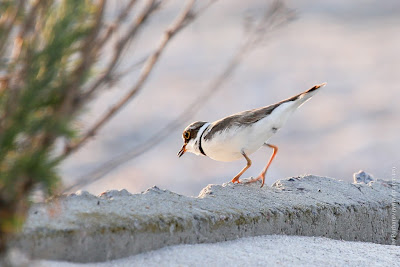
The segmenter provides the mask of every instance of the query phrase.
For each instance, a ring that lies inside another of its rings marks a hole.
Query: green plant
[[[102,7],[93,1],[67,0],[69,1],[37,1],[31,5],[21,1],[11,1],[3,2],[0,7],[2,18],[0,32],[0,50],[2,62],[1,68],[0,111],[0,251],[4,251],[8,235],[13,233],[22,225],[29,205],[28,200],[29,194],[34,185],[41,184],[51,193],[58,181],[56,167],[59,161],[53,154],[54,142],[59,138],[71,139],[76,134],[71,124],[76,112],[72,103],[77,95],[81,93],[82,86],[87,81],[96,57],[95,51],[91,50],[92,40],[98,30]]]

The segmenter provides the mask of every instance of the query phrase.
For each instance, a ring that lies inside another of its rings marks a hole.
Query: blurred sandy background
[[[82,189],[97,194],[110,189],[126,189],[134,194],[154,185],[182,194],[197,196],[200,190],[208,184],[219,184],[229,181],[245,164],[245,160],[227,163],[217,161],[187,153],[180,160],[176,155],[182,144],[181,133],[188,123],[199,120],[212,121],[243,110],[269,105],[305,90],[317,83],[328,82],[328,86],[298,110],[285,126],[269,142],[279,147],[279,152],[267,175],[266,184],[270,184],[279,179],[308,173],[352,181],[352,174],[361,168],[379,178],[391,179],[392,167],[399,167],[400,157],[400,2],[396,0],[374,1],[361,0],[353,1],[338,0],[320,1],[293,0],[285,2],[287,6],[296,10],[297,19],[273,34],[262,47],[254,51],[246,58],[230,80],[187,123],[170,134],[162,143],[141,156],[120,166],[101,180]],[[269,2],[263,1],[220,0],[201,17],[181,32],[169,45],[142,92],[84,148],[70,157],[61,167],[63,181],[67,185],[94,168],[101,166],[108,160],[142,142],[177,116],[192,101],[198,97],[221,71],[238,47],[244,31],[244,17],[249,16],[259,16]],[[150,52],[158,42],[160,35],[180,10],[184,1],[169,1],[163,10],[149,24],[141,35],[139,42],[132,45],[121,66],[128,66]],[[98,98],[81,118],[82,129],[89,127],[100,114],[126,92],[137,76],[138,69],[125,78],[118,86],[111,88]],[[262,148],[251,156],[253,165],[242,177],[257,176],[266,163],[271,153],[270,148]]]

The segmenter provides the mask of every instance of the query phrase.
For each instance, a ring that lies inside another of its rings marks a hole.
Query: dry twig
[[[138,93],[142,88],[144,84],[151,72],[154,66],[168,43],[174,36],[183,26],[184,24],[190,16],[190,12],[195,2],[194,0],[189,1],[189,2],[169,28],[164,33],[160,43],[156,50],[148,57],[136,83],[122,99],[116,104],[99,120],[75,143],[67,148],[61,157],[65,157],[88,141],[90,137],[94,136],[101,127],[108,121]],[[124,38],[122,43],[125,43],[127,38]]]
[[[112,35],[113,32],[118,32],[119,28],[122,23],[126,18],[136,2],[136,0],[130,0],[130,1],[125,8],[123,8],[116,20],[110,25],[108,27],[105,34],[104,35],[98,42],[97,46],[99,47],[103,47],[105,43],[109,40]]]
[[[139,15],[138,17],[129,27],[130,30],[119,40],[115,46],[113,56],[106,69],[106,70],[93,84],[77,101],[82,102],[86,101],[91,98],[101,85],[107,81],[118,63],[123,52],[129,41],[132,40],[149,17],[155,10],[159,7],[160,3],[152,0],[147,3],[147,4],[143,11]],[[101,40],[99,45],[103,46],[104,44],[109,38],[111,36],[112,28],[110,28],[107,32],[103,40]],[[118,17],[117,22],[121,22],[121,20],[128,14],[126,11],[122,11],[122,14]],[[133,2],[131,2],[128,8],[133,6]],[[113,28],[117,29],[118,28],[120,24],[119,24]]]
[[[25,0],[19,0],[16,5],[18,7],[14,10],[8,10],[2,14],[1,13],[0,24],[1,35],[0,48],[0,58],[3,58],[3,54],[6,49],[6,47],[12,27],[16,24],[17,17],[18,15],[24,7],[25,3]]]

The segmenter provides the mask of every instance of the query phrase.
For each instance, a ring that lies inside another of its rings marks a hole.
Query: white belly
[[[248,156],[256,151],[274,135],[276,131],[272,128],[280,129],[295,109],[292,103],[285,103],[278,107],[267,117],[253,124],[240,127],[236,126],[232,126],[226,130],[218,132],[212,136],[212,138],[208,140],[202,139],[202,147],[206,155],[211,158],[218,161],[231,161],[243,159],[242,150]]]
[[[233,127],[215,134],[211,140],[202,140],[202,146],[207,156],[218,161],[231,161],[243,159],[242,151],[249,155],[256,151],[275,133],[270,129],[259,129],[258,122],[252,126],[242,127]]]

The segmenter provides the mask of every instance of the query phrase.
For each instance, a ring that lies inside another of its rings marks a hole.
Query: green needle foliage
[[[59,181],[56,168],[60,160],[55,157],[54,148],[56,140],[63,138],[68,141],[74,138],[75,132],[72,126],[72,122],[78,110],[76,103],[79,95],[83,92],[83,85],[88,81],[89,75],[96,58],[96,47],[91,43],[97,34],[101,19],[103,6],[97,1],[72,0],[56,1],[1,1],[0,6],[0,253],[5,251],[6,243],[10,236],[18,230],[25,218],[29,204],[28,198],[33,186],[42,185],[50,193]]]

